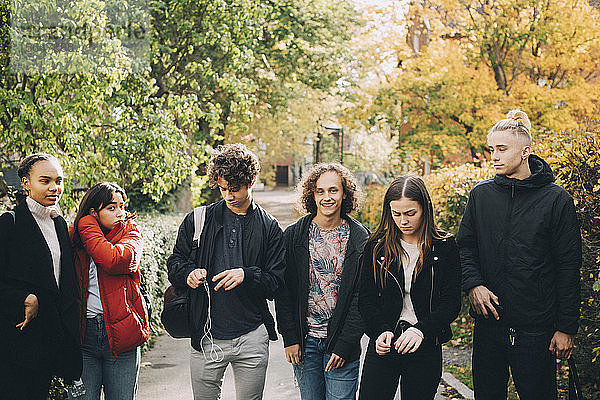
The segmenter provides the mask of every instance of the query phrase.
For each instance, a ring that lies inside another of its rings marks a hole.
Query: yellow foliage
[[[464,165],[444,167],[431,173],[426,179],[426,183],[432,200],[436,221],[441,228],[453,234],[457,233],[471,189],[478,183],[494,176],[495,172],[493,166],[489,163],[483,163],[482,168],[469,163]]]
[[[449,166],[434,171],[424,179],[431,197],[437,223],[443,229],[451,233],[456,234],[470,191],[474,185],[494,175],[494,170],[490,163],[484,163],[482,168],[469,163],[457,166]],[[387,187],[376,185],[372,185],[365,190],[366,194],[365,204],[359,215],[359,219],[371,229],[376,228],[380,221],[383,200]]]
[[[399,42],[396,38],[377,42],[379,54],[385,54],[387,62],[395,54],[398,67],[385,72],[385,78],[363,91],[349,117],[367,126],[389,125],[396,134],[398,150],[396,155],[400,164],[415,156],[428,158],[435,165],[443,164],[449,154],[467,152],[475,159],[482,151],[488,130],[511,109],[518,107],[526,111],[532,120],[535,134],[585,128],[590,121],[599,119],[600,113],[597,95],[600,91],[600,11],[584,0],[568,1],[504,0],[482,2],[475,0],[434,0],[425,2],[411,2],[406,14],[404,23],[408,39],[418,33],[427,45],[416,49],[409,40]]]

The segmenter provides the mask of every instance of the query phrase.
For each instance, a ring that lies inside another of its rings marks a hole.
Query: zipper
[[[302,319],[302,304],[305,302],[298,302],[298,317],[301,340],[301,346],[302,352],[304,352],[305,342],[309,332],[303,333],[303,329],[304,325]]]
[[[388,272],[392,277],[396,283],[401,293],[401,296],[403,302],[404,300],[404,291],[396,278],[391,271],[388,271]],[[394,331],[395,333],[401,320],[400,318],[402,313],[400,311],[400,314],[397,321],[395,325]]]
[[[514,328],[508,328],[509,338],[511,346],[513,346],[515,345],[516,331]]]
[[[433,244],[432,246],[432,258],[433,256],[432,262],[431,281],[430,302],[429,306],[430,305],[429,309],[431,315],[432,311],[432,303],[434,291],[434,284],[435,270],[434,266],[435,266],[436,257],[434,254],[435,250],[435,246]],[[439,337],[437,334],[435,337],[435,344],[436,346],[440,344],[439,341]]]
[[[430,315],[432,312],[432,302],[434,290],[434,279],[435,271],[434,273],[435,257],[434,255],[435,249],[434,245],[432,245],[432,255],[433,259],[432,263],[431,282],[431,286],[429,307]]]
[[[503,238],[505,242],[509,241],[508,240],[510,230],[510,226],[512,218],[513,208],[514,210],[515,194],[515,182],[511,182],[511,198],[509,204],[508,211],[507,209],[507,214],[504,221],[504,232]],[[503,258],[502,259],[504,266],[507,262],[508,254],[508,247],[506,242],[504,244],[504,250],[502,253]]]

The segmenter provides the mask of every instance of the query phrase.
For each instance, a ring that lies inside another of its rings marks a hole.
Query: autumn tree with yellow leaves
[[[389,51],[385,57],[396,57],[396,67],[386,74],[386,79],[374,89],[366,90],[354,110],[353,117],[366,125],[384,122],[394,128],[397,136],[398,158],[405,161],[410,157],[427,157],[435,164],[450,160],[451,154],[464,153],[471,159],[482,153],[486,134],[490,127],[510,109],[520,107],[529,114],[536,132],[564,131],[588,126],[598,119],[599,107],[597,99],[600,86],[600,10],[586,1],[544,0],[502,0],[498,1],[460,0],[420,0],[411,2],[405,9],[406,40],[387,44]]]

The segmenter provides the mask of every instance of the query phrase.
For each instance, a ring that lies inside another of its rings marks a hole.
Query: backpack
[[[191,338],[191,332],[189,320],[190,306],[190,288],[187,284],[185,288],[179,288],[169,285],[163,295],[164,305],[161,315],[161,321],[167,332],[174,338]],[[188,257],[195,263],[195,251],[199,247],[201,234],[204,226],[206,211],[206,206],[194,208],[194,231],[192,249]],[[194,242],[196,242],[196,247],[193,246]]]

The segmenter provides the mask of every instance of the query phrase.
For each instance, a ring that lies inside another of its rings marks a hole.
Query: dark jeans
[[[374,342],[371,338],[365,358],[363,368],[359,392],[359,400],[389,400],[393,399],[397,390],[399,378],[401,377],[400,386],[402,400],[426,400],[434,398],[441,376],[442,361],[441,354],[441,346],[424,341],[418,350],[414,353],[401,355],[392,347],[390,353],[380,356],[375,351]]]
[[[493,320],[479,320],[475,322],[473,341],[473,379],[475,400],[495,400],[507,398],[507,387],[510,367],[516,389],[521,400],[551,400],[557,398],[556,379],[556,360],[553,354],[548,350],[553,332],[533,334],[517,330],[513,332],[514,340],[511,344],[511,336],[508,328]]]

